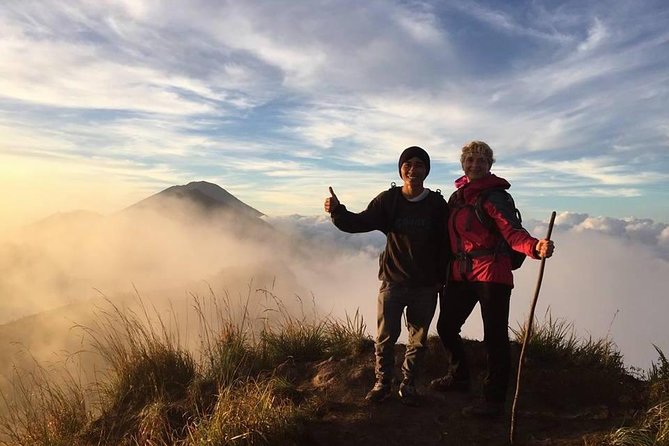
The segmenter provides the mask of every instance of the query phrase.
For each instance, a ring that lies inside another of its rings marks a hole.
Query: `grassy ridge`
[[[598,339],[589,338],[585,339],[577,337],[573,323],[554,317],[547,310],[544,320],[536,323],[528,344],[528,358],[535,362],[539,362],[546,366],[555,365],[562,367],[576,366],[581,367],[592,367],[604,369],[611,375],[622,377],[631,372],[624,367],[623,358],[614,342],[608,338]],[[631,426],[621,427],[606,435],[586,440],[586,446],[669,446],[669,361],[662,350],[654,345],[659,357],[658,362],[652,364],[650,369],[642,377],[648,384],[648,409],[634,420]],[[521,343],[524,338],[526,327],[520,327],[513,331],[517,342]],[[639,374],[639,370],[632,373]]]
[[[554,318],[548,309],[543,320],[535,323],[528,344],[527,355],[531,360],[545,364],[556,364],[562,366],[571,366],[598,367],[603,368],[617,375],[621,375],[627,372],[624,365],[622,356],[614,342],[608,338],[594,339],[590,337],[584,339],[577,336],[573,323],[560,318]],[[517,329],[511,329],[518,343],[522,343],[525,336],[526,327],[522,326]]]
[[[258,290],[273,306],[253,318],[249,313],[249,296],[239,305],[231,305],[227,295],[222,299],[193,297],[193,305],[199,318],[199,348],[194,350],[185,347],[178,330],[166,323],[155,311],[150,313],[143,304],[138,313],[116,307],[110,301],[108,310],[100,312],[94,326],[83,327],[94,350],[108,366],[88,387],[76,373],[66,374],[64,379],[55,380],[50,370],[40,367],[16,375],[12,397],[3,396],[5,415],[0,418],[1,444],[57,446],[112,445],[198,446],[213,445],[299,445],[306,423],[317,413],[320,402],[301,396],[292,381],[274,372],[287,363],[307,363],[330,358],[345,358],[363,353],[370,343],[364,322],[358,313],[341,321],[304,313],[304,305],[292,312],[268,290]],[[626,374],[621,355],[611,340],[578,339],[572,324],[548,315],[533,328],[528,351],[528,360],[545,367],[566,365],[604,370],[608,376],[622,376]],[[648,409],[627,426],[586,441],[587,446],[669,445],[669,361],[657,346],[659,358],[644,377],[648,384]],[[514,331],[517,340],[523,339],[523,327]]]
[[[260,329],[255,329],[258,319],[251,320],[243,304],[242,318],[234,317],[228,299],[211,301],[216,317],[213,322],[204,315],[208,310],[205,300],[195,297],[194,304],[199,316],[201,346],[197,355],[183,346],[178,337],[157,314],[150,314],[142,304],[140,315],[111,305],[109,310],[101,312],[94,327],[84,327],[96,351],[109,367],[92,388],[86,388],[72,376],[61,382],[55,381],[46,369],[38,367],[30,374],[17,374],[11,399],[5,396],[6,415],[0,421],[3,445],[183,445],[296,444],[301,425],[309,416],[308,404],[296,404],[289,396],[290,383],[273,376],[273,369],[287,360],[310,361],[356,354],[368,340],[364,323],[358,313],[342,322],[328,318],[309,321],[305,314],[295,317],[272,295],[277,305],[272,319],[262,318]]]
[[[649,383],[649,409],[637,419],[633,426],[617,429],[606,437],[602,443],[607,446],[669,446],[669,361],[662,350],[654,345],[659,357],[658,362],[653,364],[647,374],[647,379]]]

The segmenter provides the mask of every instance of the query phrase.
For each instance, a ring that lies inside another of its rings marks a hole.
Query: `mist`
[[[182,343],[196,353],[200,345],[200,314],[195,304],[204,302],[203,313],[210,328],[218,325],[216,304],[238,320],[247,316],[257,328],[282,320],[281,311],[288,311],[295,317],[322,320],[326,318],[343,319],[361,309],[371,335],[375,330],[376,257],[385,237],[379,233],[360,238],[336,231],[327,217],[260,218],[237,211],[219,209],[218,204],[171,197],[145,205],[137,204],[110,215],[81,211],[57,214],[22,228],[0,241],[0,359],[0,388],[5,388],[12,379],[14,364],[20,370],[33,368],[35,359],[39,364],[85,363],[79,368],[88,372],[101,366],[90,352],[90,339],[83,328],[96,328],[101,317],[109,313],[111,305],[142,315],[146,309],[153,324],[159,316],[180,338]],[[72,352],[88,352],[72,361]]]
[[[86,212],[58,214],[26,227],[0,242],[1,337],[3,341],[0,355],[6,365],[0,373],[3,382],[9,379],[9,367],[13,362],[26,363],[30,358],[26,351],[41,361],[57,361],[60,353],[82,349],[84,333],[71,329],[78,324],[91,324],[98,309],[111,301],[122,306],[141,304],[174,323],[172,327],[195,338],[194,298],[225,298],[235,312],[243,305],[249,305],[252,317],[267,318],[267,309],[276,304],[275,298],[297,314],[342,319],[359,312],[365,320],[370,336],[375,334],[378,256],[386,241],[382,233],[348,234],[338,231],[326,215],[277,217],[249,220],[230,213],[207,210],[193,202],[167,200],[158,208],[127,209],[107,216]],[[653,344],[669,352],[665,315],[669,313],[666,291],[669,280],[669,231],[666,225],[645,219],[621,220],[562,212],[558,217],[553,235],[557,252],[548,262],[536,314],[540,320],[548,310],[553,317],[571,321],[580,336],[597,338],[609,337],[618,345],[628,366],[646,369],[657,359]],[[510,324],[513,329],[526,320],[540,262],[528,259],[515,276],[516,285],[512,297]],[[463,335],[477,340],[483,337],[478,308],[463,327]],[[546,233],[546,222],[529,221],[525,226],[538,238]],[[430,333],[435,334],[436,313]]]
[[[585,217],[579,224],[568,225],[569,214],[562,214],[553,236],[556,243],[556,254],[547,263],[537,311],[540,316],[550,307],[552,315],[572,321],[582,336],[597,338],[610,337],[620,348],[626,365],[646,369],[658,358],[653,343],[665,352],[669,351],[669,331],[666,318],[669,311],[667,292],[669,285],[669,267],[667,245],[662,243],[666,236],[666,225],[636,219],[620,220]],[[539,262],[531,262],[516,273],[517,286],[514,291],[512,315],[519,320],[525,320],[534,290]],[[619,228],[613,232],[609,226],[603,227],[592,224],[602,220],[615,221]],[[655,232],[643,231],[644,236],[640,237],[639,226],[645,223],[648,228],[655,226]],[[545,226],[537,228],[535,234],[546,234]]]
[[[224,214],[202,215],[197,208],[180,205],[166,212],[147,210],[119,214],[106,217],[81,213],[58,215],[24,229],[18,237],[2,245],[2,277],[0,281],[3,297],[2,308],[3,322],[102,295],[111,295],[136,288],[143,291],[163,290],[185,285],[190,282],[209,280],[229,268],[237,278],[241,270],[247,269],[246,282],[259,275],[266,275],[266,269],[274,265],[278,274],[284,263],[277,260],[287,251],[277,249],[278,243],[264,243],[265,234],[243,238],[234,222]],[[231,282],[231,288],[239,285]]]
[[[665,352],[669,351],[669,331],[666,320],[669,309],[667,290],[669,286],[669,226],[649,219],[618,219],[563,212],[558,215],[552,237],[556,244],[556,254],[547,261],[535,316],[541,322],[549,311],[551,316],[573,323],[577,335],[586,338],[611,338],[623,354],[626,366],[646,369],[658,359],[653,343]],[[375,331],[378,254],[383,247],[384,237],[379,233],[353,235],[341,233],[324,217],[293,217],[275,219],[284,227],[290,227],[288,220],[294,220],[293,229],[309,239],[323,241],[330,258],[327,280],[321,281],[322,273],[310,277],[310,285],[324,307],[351,312],[358,308],[368,322],[370,333]],[[511,298],[510,327],[517,328],[526,321],[535,290],[540,262],[529,258],[520,269],[514,272],[515,286]],[[482,339],[482,326],[478,305],[463,328],[463,336],[474,339]],[[538,239],[546,236],[548,222],[528,221],[524,226]],[[437,311],[430,332],[436,334]]]

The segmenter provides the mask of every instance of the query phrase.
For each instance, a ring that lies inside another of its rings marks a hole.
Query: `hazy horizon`
[[[128,200],[112,205],[108,204],[86,206],[86,201],[82,201],[80,206],[75,206],[68,208],[61,207],[54,211],[42,213],[35,207],[25,206],[26,214],[31,216],[0,221],[0,237],[10,236],[14,232],[23,228],[53,217],[82,212],[94,214],[103,217],[109,217],[126,209],[153,195],[157,194],[173,186],[185,185],[194,182],[203,181],[212,182],[207,180],[193,179],[181,184],[175,183],[153,190],[149,190],[143,196],[139,191],[135,191]],[[558,212],[575,215],[581,215],[602,220],[630,220],[649,221],[653,224],[668,225],[669,221],[658,220],[642,215],[628,215],[618,216],[590,214],[586,212],[577,213],[572,210],[555,208]],[[225,185],[214,183],[221,187],[243,202],[265,214],[270,218],[278,219],[293,216],[316,218],[325,214],[321,211],[316,214],[305,214],[286,208],[280,212],[271,214],[265,212],[253,203],[245,200],[231,192]],[[438,189],[447,196],[451,192],[449,189],[436,187],[428,181],[425,186],[434,190]],[[381,183],[377,189],[376,193],[391,185]],[[329,193],[326,186],[322,198],[319,202],[322,207],[322,202]],[[361,211],[367,204],[364,200],[357,208]],[[368,201],[375,196],[374,191]],[[522,206],[519,201],[518,206],[522,210]],[[550,210],[545,217],[549,218]],[[349,207],[351,202],[346,202]],[[356,206],[355,201],[352,206]]]
[[[197,207],[179,201],[166,211],[101,217],[84,213],[74,214],[71,219],[55,219],[27,229],[20,240],[6,240],[0,244],[0,265],[3,271],[0,286],[4,298],[2,323],[70,303],[89,300],[101,294],[112,296],[131,293],[135,288],[160,308],[168,308],[172,300],[183,301],[195,290],[207,291],[207,284],[213,283],[218,294],[243,292],[255,278],[257,287],[275,286],[278,297],[294,303],[295,295],[308,304],[312,301],[322,315],[343,318],[360,310],[372,336],[375,332],[378,253],[384,246],[384,236],[378,231],[366,234],[347,234],[337,230],[326,215],[264,217],[277,231],[248,233],[246,238],[239,238],[234,225],[226,226],[226,218],[216,214],[201,214]],[[552,316],[573,323],[580,336],[599,338],[610,336],[619,346],[628,365],[645,368],[657,359],[653,343],[669,351],[664,315],[669,313],[669,303],[664,299],[669,282],[669,226],[646,219],[612,219],[565,212],[559,212],[553,237],[557,246],[556,255],[549,260],[537,312],[539,319],[550,308]],[[510,324],[513,329],[525,319],[535,282],[539,262],[528,260],[516,274],[516,286],[513,293]],[[476,311],[464,328],[464,336],[481,338],[481,325]],[[537,238],[545,234],[547,222],[525,220],[525,225]]]

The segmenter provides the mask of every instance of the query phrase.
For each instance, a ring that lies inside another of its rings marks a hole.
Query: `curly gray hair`
[[[462,147],[462,151],[460,160],[462,164],[467,156],[472,154],[476,154],[481,155],[487,160],[489,166],[492,166],[495,161],[493,155],[493,151],[488,144],[482,141],[472,141]]]

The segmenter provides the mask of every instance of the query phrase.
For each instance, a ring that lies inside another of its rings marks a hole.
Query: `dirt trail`
[[[467,343],[476,380],[472,392],[467,394],[434,392],[425,385],[429,380],[440,375],[447,361],[435,340],[431,340],[431,347],[425,376],[419,385],[422,398],[418,407],[410,407],[401,403],[396,395],[380,404],[371,404],[364,401],[364,396],[373,382],[373,355],[370,351],[358,357],[339,361],[331,360],[312,365],[306,374],[309,378],[300,385],[301,393],[316,395],[320,403],[317,419],[310,423],[305,434],[304,444],[319,446],[368,445],[395,446],[418,445],[485,446],[508,445],[511,392],[511,388],[505,415],[494,419],[476,419],[463,416],[461,410],[476,399],[480,392],[485,355],[479,342],[471,341]],[[629,377],[612,377],[603,370],[548,368],[539,367],[535,364],[528,364],[523,384],[516,430],[516,445],[595,445],[597,436],[628,423],[634,413],[643,407],[644,383]],[[397,354],[398,362],[402,355],[402,346],[398,346]]]

